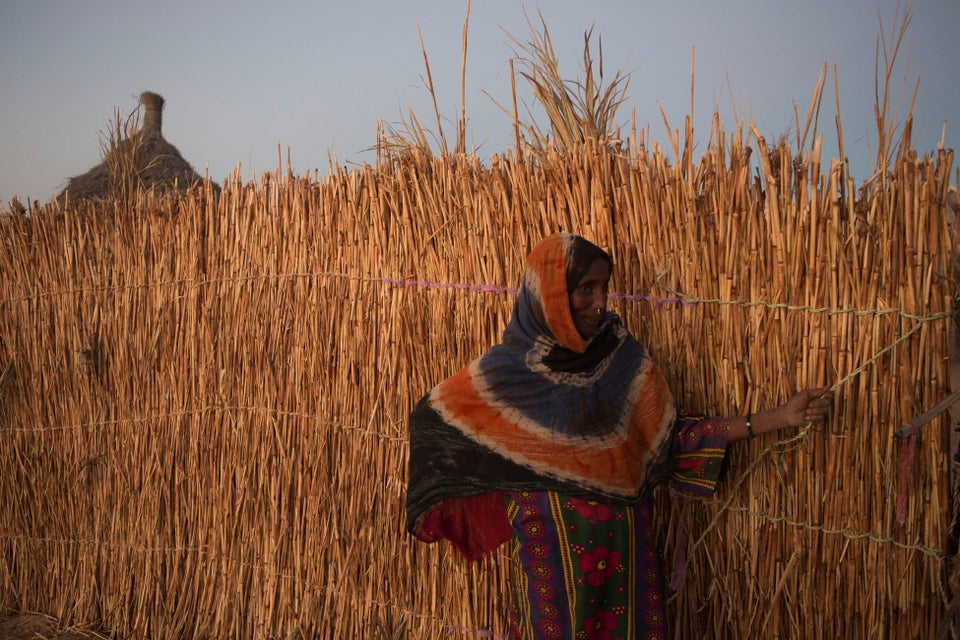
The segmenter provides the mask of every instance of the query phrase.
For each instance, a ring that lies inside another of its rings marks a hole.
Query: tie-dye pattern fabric
[[[595,336],[588,340],[579,335],[569,309],[567,275],[585,270],[572,257],[591,255],[577,236],[558,234],[545,239],[529,255],[514,310],[500,343],[423,396],[411,415],[407,526],[410,532],[427,543],[445,537],[470,560],[489,552],[510,538],[512,530],[504,509],[506,491],[556,491],[574,497],[618,503],[634,501],[667,476],[671,429],[676,417],[673,400],[664,378],[643,347],[625,330],[616,314],[606,312]]]

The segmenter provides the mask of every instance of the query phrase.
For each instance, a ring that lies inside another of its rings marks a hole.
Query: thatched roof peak
[[[140,107],[144,110],[139,131],[142,135],[111,142],[101,163],[83,174],[69,179],[67,186],[57,197],[63,197],[68,190],[72,198],[107,198],[113,193],[115,180],[127,171],[144,189],[155,188],[159,190],[184,189],[203,181],[203,177],[196,172],[175,147],[162,136],[162,113],[165,102],[163,97],[154,92],[144,91],[139,96]],[[214,192],[219,192],[219,186],[213,183]]]
[[[142,131],[146,134],[154,133],[161,134],[162,124],[162,112],[165,101],[163,97],[155,92],[145,91],[139,95],[139,100],[145,111],[142,126]]]

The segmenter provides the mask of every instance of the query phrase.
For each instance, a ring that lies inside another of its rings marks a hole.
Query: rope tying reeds
[[[406,435],[389,435],[381,432],[340,421],[325,419],[315,414],[278,410],[274,408],[254,406],[238,406],[222,404],[214,404],[198,408],[172,412],[163,412],[121,419],[96,421],[84,423],[50,426],[39,426],[27,428],[19,427],[0,427],[0,433],[17,434],[105,429],[127,425],[143,425],[147,423],[220,412],[241,412],[261,414],[277,417],[308,419],[316,424],[332,427],[341,431],[365,437],[376,437],[380,439],[395,442],[405,447],[408,443]],[[398,429],[403,427],[398,423]]]
[[[336,278],[360,282],[380,283],[402,288],[423,288],[429,290],[450,290],[515,295],[519,289],[508,285],[447,282],[437,282],[426,280],[412,280],[394,277],[373,277],[341,272],[301,272],[297,273],[276,273],[230,276],[197,279],[185,278],[162,280],[152,282],[49,290],[0,300],[0,304],[10,305],[20,302],[68,296],[153,289],[171,285],[182,285],[192,288],[197,288],[225,284],[305,279]],[[921,323],[952,317],[950,310],[926,316],[909,312],[899,307],[879,308],[859,308],[853,307],[837,308],[769,302],[764,300],[727,300],[716,298],[703,298],[683,294],[664,284],[658,279],[656,285],[673,295],[667,297],[645,294],[631,294],[611,291],[608,296],[611,301],[624,300],[630,302],[649,302],[657,306],[674,305],[678,304],[687,307],[702,305],[714,305],[764,308],[816,314],[867,316],[895,315]]]
[[[830,535],[837,535],[849,540],[855,541],[866,540],[882,545],[890,545],[908,551],[914,551],[931,557],[939,561],[949,558],[948,550],[938,549],[922,543],[908,543],[873,533],[863,532],[856,532],[850,529],[825,527],[824,525],[803,521],[791,519],[787,516],[772,514],[768,512],[752,510],[746,507],[726,506],[725,510],[731,513],[740,513],[753,518],[762,519],[773,524],[785,524],[795,528]],[[716,499],[702,500],[704,505],[723,506],[724,502]]]
[[[906,319],[922,322],[936,320],[951,316],[951,312],[943,312],[928,316],[924,316],[908,312],[898,307],[866,309],[851,307],[840,308],[826,307],[815,307],[808,305],[795,305],[784,303],[777,303],[761,300],[728,300],[717,298],[701,298],[684,294],[663,283],[662,278],[666,272],[660,272],[655,279],[655,285],[674,295],[669,300],[676,300],[688,306],[703,305],[724,305],[744,307],[762,307],[774,310],[782,310],[834,316],[850,314],[857,316],[880,316],[894,314]]]

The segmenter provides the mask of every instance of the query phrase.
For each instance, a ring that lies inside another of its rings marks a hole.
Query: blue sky
[[[461,37],[467,3],[448,0],[253,3],[245,1],[2,0],[0,16],[0,203],[16,196],[46,201],[76,175],[100,162],[100,137],[117,110],[131,112],[141,91],[152,90],[166,97],[163,133],[195,168],[221,181],[238,167],[246,180],[276,168],[278,144],[286,161],[288,148],[295,174],[326,173],[329,153],[342,165],[372,161],[378,120],[395,123],[411,106],[425,125],[435,130],[429,97],[421,82],[424,69],[417,26],[422,32],[449,138],[460,110]],[[605,71],[611,75],[620,67],[632,74],[627,99],[617,118],[628,129],[633,109],[639,126],[649,127],[654,142],[667,143],[658,103],[675,129],[689,112],[691,48],[695,50],[694,136],[701,151],[706,145],[714,106],[730,128],[735,114],[748,116],[769,139],[793,130],[793,102],[805,114],[823,64],[831,68],[819,121],[828,158],[836,154],[833,66],[837,67],[845,149],[858,183],[867,178],[877,145],[873,115],[876,48],[882,21],[889,36],[897,14],[897,0],[814,0],[783,2],[772,0],[620,0],[530,2],[475,0],[471,6],[466,74],[468,141],[484,159],[512,145],[512,122],[490,99],[510,105],[509,61],[514,53],[507,32],[524,40],[529,32],[523,14],[543,14],[566,77],[579,78],[584,32],[593,25],[594,44],[602,37]],[[917,78],[920,82],[914,129],[915,149],[935,152],[946,120],[946,147],[960,148],[960,1],[916,0],[894,74],[895,97],[904,89],[904,111]]]

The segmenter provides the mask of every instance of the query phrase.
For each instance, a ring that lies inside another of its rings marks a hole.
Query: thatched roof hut
[[[169,143],[162,135],[162,113],[165,101],[159,94],[147,91],[139,95],[140,104],[144,111],[142,125],[134,134],[117,141],[111,140],[109,145],[105,145],[103,161],[83,174],[70,178],[65,189],[58,196],[58,200],[68,192],[71,199],[83,198],[104,199],[115,194],[117,180],[123,176],[116,175],[126,170],[145,189],[153,188],[159,191],[173,189],[184,190],[204,180],[183,157],[175,146]],[[125,167],[136,167],[135,172],[128,171]],[[219,193],[219,186],[214,183],[212,188]],[[118,122],[117,131],[121,129]]]

